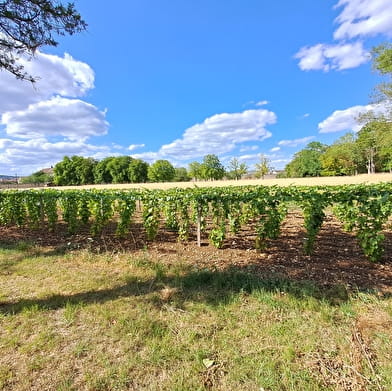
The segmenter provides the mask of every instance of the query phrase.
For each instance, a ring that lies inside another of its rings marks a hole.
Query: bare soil
[[[177,262],[188,264],[198,269],[221,270],[232,268],[253,272],[262,275],[283,277],[301,281],[308,280],[325,287],[341,285],[350,290],[374,290],[381,296],[392,294],[392,230],[385,231],[385,251],[380,263],[372,263],[363,254],[354,235],[343,231],[340,223],[331,215],[327,217],[316,241],[314,253],[308,256],[303,253],[304,232],[302,214],[297,211],[291,211],[283,223],[280,237],[276,240],[270,241],[268,247],[261,251],[255,250],[255,235],[251,226],[241,230],[236,236],[228,236],[222,249],[215,249],[208,241],[207,235],[202,236],[202,247],[196,245],[196,233],[192,234],[188,241],[179,243],[176,233],[161,227],[157,237],[154,241],[147,241],[143,226],[137,220],[132,226],[131,232],[124,238],[120,238],[115,235],[115,224],[108,225],[99,237],[92,237],[89,232],[89,227],[85,227],[76,234],[69,235],[64,224],[60,222],[54,231],[50,233],[46,226],[36,230],[14,227],[0,227],[0,244],[14,245],[23,240],[37,246],[46,254],[63,254],[78,249],[86,249],[99,253],[106,252],[110,254],[125,252],[141,257],[147,252],[150,257],[167,264],[173,264]]]

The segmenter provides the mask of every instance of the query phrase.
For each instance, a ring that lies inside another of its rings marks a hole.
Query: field
[[[0,386],[2,390],[241,390],[291,390],[320,390],[355,391],[392,390],[392,232],[386,231],[385,251],[380,263],[371,263],[363,254],[355,238],[342,230],[341,224],[329,213],[319,235],[313,254],[305,256],[302,249],[305,236],[302,213],[293,207],[282,225],[282,234],[263,251],[254,249],[255,234],[245,226],[235,237],[227,237],[221,250],[209,245],[207,236],[202,237],[202,247],[197,247],[194,234],[185,242],[180,242],[171,230],[160,230],[155,241],[147,241],[142,224],[133,224],[131,232],[124,238],[115,237],[115,226],[110,223],[98,237],[91,237],[87,226],[71,236],[60,221],[52,233],[44,226],[35,230],[13,227],[0,227]]]
[[[213,181],[183,182],[159,183],[133,184],[120,184],[98,185],[72,186],[64,186],[60,189],[77,189],[84,188],[89,189],[93,188],[100,189],[134,189],[138,188],[153,189],[165,189],[177,187],[180,188],[195,187],[193,186],[202,187],[238,186],[256,185],[271,186],[275,185],[282,186],[298,185],[302,186],[317,185],[334,185],[355,184],[366,183],[371,184],[383,182],[392,182],[392,173],[379,173],[370,175],[364,174],[347,177],[343,176],[337,177],[294,178],[290,178],[272,179],[268,178],[262,179],[253,179]]]

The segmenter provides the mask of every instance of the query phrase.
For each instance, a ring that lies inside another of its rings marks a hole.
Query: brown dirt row
[[[292,210],[283,223],[280,237],[276,240],[270,241],[268,248],[262,251],[256,251],[254,247],[256,237],[251,227],[244,228],[235,236],[228,236],[222,249],[215,249],[208,241],[207,235],[202,236],[202,247],[196,245],[196,236],[194,232],[187,242],[178,242],[176,233],[161,228],[155,241],[147,241],[144,229],[137,221],[132,226],[131,232],[124,238],[115,237],[115,223],[106,227],[103,233],[98,237],[92,237],[87,226],[75,235],[67,235],[65,224],[59,223],[54,232],[49,232],[46,227],[36,230],[13,227],[0,227],[0,249],[3,244],[11,245],[22,241],[27,241],[42,249],[43,254],[64,254],[79,249],[86,249],[96,252],[106,252],[110,255],[119,252],[127,252],[134,256],[141,257],[146,254],[161,262],[168,264],[179,262],[188,264],[198,269],[220,270],[230,268],[249,271],[263,275],[275,275],[297,280],[309,280],[324,286],[342,285],[350,289],[375,290],[381,295],[392,295],[392,231],[385,231],[385,251],[380,263],[372,263],[365,257],[354,236],[343,231],[340,223],[332,216],[328,216],[317,238],[314,253],[308,257],[302,250],[305,235],[302,214]]]

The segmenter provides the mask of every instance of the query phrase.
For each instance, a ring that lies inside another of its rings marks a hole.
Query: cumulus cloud
[[[128,150],[132,151],[136,149],[139,149],[145,147],[145,144],[131,144],[130,146],[129,144]]]
[[[335,44],[329,44],[321,43],[311,46],[306,46],[300,49],[295,56],[299,61],[299,65],[300,69],[305,71],[312,70],[321,70],[326,71],[335,70],[339,71],[357,67],[371,59],[368,53],[363,47],[363,42],[357,39],[363,39],[381,34],[392,38],[392,4],[391,0],[339,0],[334,8],[342,10],[335,20],[338,26],[333,35],[334,39],[339,42]],[[354,39],[358,40],[354,42],[346,42]]]
[[[34,138],[36,139],[24,140],[0,139],[0,166],[7,167],[8,172],[16,172],[23,175],[36,171],[45,167],[49,167],[61,160],[66,155],[78,155],[88,157],[93,157],[98,159],[112,154],[109,148],[105,146],[98,146],[86,143],[82,141],[64,141],[52,143],[45,138]]]
[[[19,60],[27,72],[38,79],[34,85],[17,79],[7,72],[0,72],[0,136],[0,160],[1,174],[16,172],[20,175],[26,175],[41,168],[50,166],[58,162],[66,155],[92,156],[98,159],[110,155],[117,155],[111,151],[111,147],[96,146],[86,141],[91,137],[105,135],[108,131],[109,125],[105,117],[107,111],[101,111],[92,104],[80,99],[90,90],[94,87],[94,72],[88,64],[75,59],[70,55],[65,53],[63,57],[47,54],[37,51],[34,57],[30,59],[23,58]]]
[[[356,132],[361,129],[362,125],[357,122],[357,117],[361,114],[371,111],[376,115],[381,115],[387,113],[389,109],[385,103],[379,103],[381,104],[358,105],[342,110],[337,110],[333,112],[330,116],[323,121],[318,124],[319,133],[330,133],[342,131],[352,131]]]
[[[56,97],[49,100],[31,104],[24,110],[13,111],[4,113],[1,119],[1,124],[5,126],[6,133],[10,136],[20,138],[33,138],[55,136],[62,136],[72,140],[85,140],[89,137],[94,136],[98,136],[106,134],[108,129],[108,123],[105,119],[105,113],[100,111],[94,106],[78,99],[69,99],[60,97]]]
[[[64,57],[46,54],[37,51],[36,55],[29,61],[25,59],[21,59],[21,64],[25,66],[26,71],[39,79],[34,85],[24,81],[16,80],[14,76],[7,72],[0,72],[0,113],[13,110],[18,110],[24,108],[30,104],[45,100],[55,95],[59,95],[69,97],[82,97],[86,92],[94,87],[94,73],[91,67],[85,63],[74,59],[68,54],[64,54]]]
[[[244,146],[239,149],[240,152],[253,151],[254,151],[260,148],[258,147],[260,146],[254,145],[250,146]]]
[[[297,147],[307,143],[316,137],[312,136],[309,136],[307,137],[291,140],[282,140],[278,142],[279,147],[280,146],[291,147]]]
[[[357,37],[372,36],[383,34],[389,37],[392,37],[392,2],[389,0],[341,0],[336,4],[335,8],[339,8],[343,7],[343,9],[336,19],[339,26],[334,33],[334,39],[349,39]]]
[[[221,155],[230,152],[238,145],[245,142],[254,141],[262,141],[272,136],[272,133],[266,129],[266,126],[276,123],[277,118],[275,113],[262,109],[256,110],[248,110],[238,113],[225,113],[213,115],[202,122],[186,129],[182,137],[169,144],[163,145],[158,152],[149,152],[133,155],[136,157],[147,159],[155,158],[188,160],[201,157],[207,154],[214,154]]]
[[[299,65],[300,69],[305,71],[314,70],[321,70],[325,71],[336,70],[341,70],[354,68],[368,61],[370,57],[368,52],[363,47],[362,42],[357,42],[353,44],[349,43],[336,44],[336,45],[319,44],[309,47],[303,47],[295,56],[295,58],[299,59]]]

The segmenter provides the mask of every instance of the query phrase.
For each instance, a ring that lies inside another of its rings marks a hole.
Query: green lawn
[[[371,292],[347,292],[344,286],[321,288],[309,282],[300,282],[257,276],[251,271],[230,270],[226,271],[202,270],[179,264],[156,260],[147,252],[97,255],[86,250],[61,253],[23,243],[8,245],[0,242],[0,388],[6,390],[166,390],[170,391],[221,390],[296,390],[392,390],[392,297],[378,297]]]

